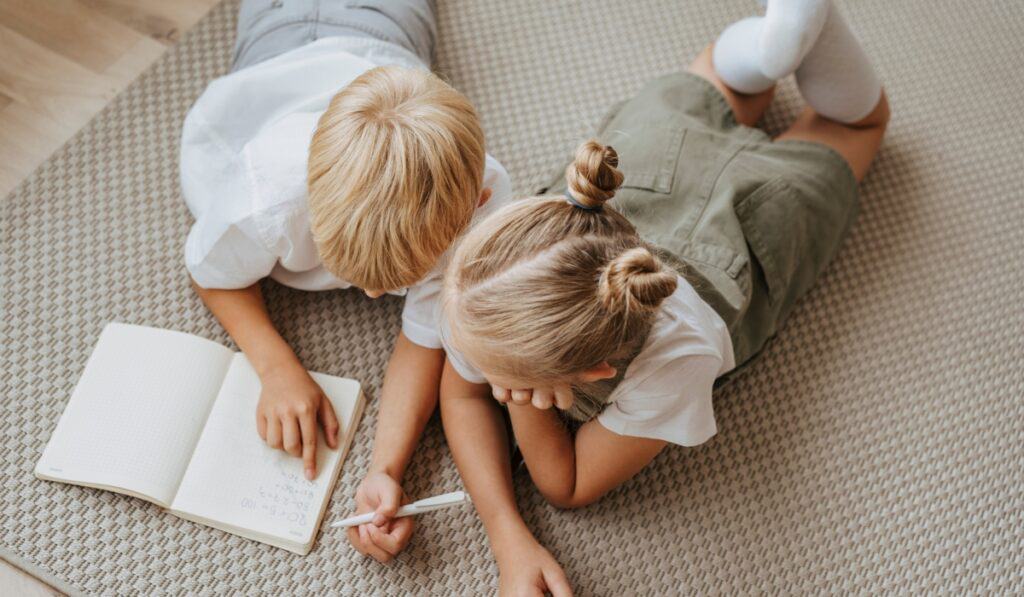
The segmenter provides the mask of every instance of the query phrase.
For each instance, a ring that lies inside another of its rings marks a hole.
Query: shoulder
[[[725,322],[700,296],[686,279],[679,275],[677,290],[664,301],[659,310],[643,349],[633,362],[624,383],[631,377],[642,378],[645,372],[663,368],[665,364],[670,363],[682,357],[701,355],[713,357],[719,361],[724,373],[733,366],[733,355],[731,339]]]
[[[597,418],[605,428],[618,434],[659,439],[684,446],[696,446],[706,441],[717,432],[712,401],[714,382],[721,368],[721,359],[711,355],[696,354],[692,355],[677,355],[666,360],[625,392],[621,383],[611,397],[609,405]]]
[[[490,198],[484,205],[477,209],[473,219],[474,223],[507,205],[513,199],[511,179],[507,171],[501,163],[488,153],[486,157],[483,178],[483,188],[490,188],[492,193]]]
[[[599,417],[600,422],[611,431],[622,434],[656,438],[687,446],[702,444],[716,432],[711,398],[715,380],[734,366],[731,343],[725,324],[681,276],[679,287],[662,305],[642,350],[629,365],[622,380],[609,398],[610,405]]]

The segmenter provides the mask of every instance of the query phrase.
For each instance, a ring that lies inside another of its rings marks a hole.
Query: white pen
[[[404,517],[464,504],[470,502],[469,495],[461,490],[423,499],[400,507],[394,517]],[[372,522],[376,512],[368,512],[331,523],[330,526],[334,528],[341,527],[351,527]]]

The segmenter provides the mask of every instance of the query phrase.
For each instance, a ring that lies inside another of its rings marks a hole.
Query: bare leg
[[[712,61],[712,45],[708,45],[694,60],[688,67],[687,71],[707,79],[723,94],[734,113],[738,122],[747,126],[753,126],[759,121],[772,100],[774,93],[774,87],[762,92],[754,94],[744,94],[730,88],[716,73]]]
[[[858,182],[863,179],[879,149],[886,130],[890,115],[887,99],[883,91],[878,103],[871,113],[860,121],[850,124],[844,124],[825,118],[810,108],[805,108],[792,125],[775,139],[778,141],[793,140],[810,141],[826,145],[837,151],[849,164]]]

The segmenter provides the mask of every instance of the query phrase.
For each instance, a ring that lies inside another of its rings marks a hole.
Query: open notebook
[[[360,418],[364,400],[356,381],[315,373],[311,374],[332,402],[341,425],[338,451],[328,449],[320,432],[316,480],[306,481],[300,459],[266,446],[258,436],[254,414],[262,385],[245,357],[214,342],[180,332],[116,323],[107,324],[35,470],[37,478],[105,489],[142,498],[169,509],[174,515],[305,555],[311,549],[328,500]]]

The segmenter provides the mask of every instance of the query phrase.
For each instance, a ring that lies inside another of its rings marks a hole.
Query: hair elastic
[[[594,212],[598,212],[602,211],[603,205],[599,204],[595,206],[591,206],[585,205],[578,201],[573,195],[571,191],[567,189],[565,193],[565,196],[568,203],[577,208],[587,211]]]

